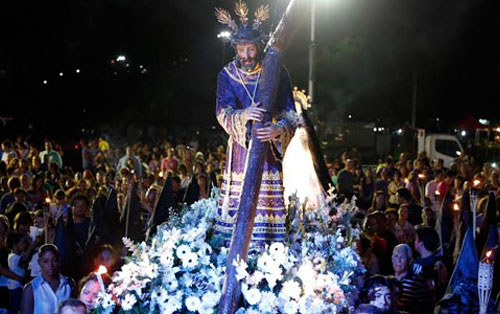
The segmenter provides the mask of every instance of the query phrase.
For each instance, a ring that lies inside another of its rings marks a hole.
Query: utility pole
[[[412,77],[412,85],[413,89],[412,98],[412,107],[411,120],[412,128],[415,129],[416,127],[416,117],[417,97],[417,73],[418,72],[414,71]]]

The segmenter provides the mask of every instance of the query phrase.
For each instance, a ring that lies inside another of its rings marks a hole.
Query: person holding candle
[[[39,248],[39,264],[43,272],[24,287],[21,306],[21,314],[40,314],[55,313],[59,304],[63,301],[71,297],[76,288],[73,280],[63,276],[59,273],[60,265],[59,261],[60,255],[58,248],[54,245],[50,244],[45,244]]]
[[[87,313],[89,313],[96,307],[99,293],[106,289],[106,288],[111,282],[111,278],[105,273],[96,273],[92,272],[81,280],[79,284],[80,291],[78,299],[85,304]],[[98,279],[102,278],[102,286]]]

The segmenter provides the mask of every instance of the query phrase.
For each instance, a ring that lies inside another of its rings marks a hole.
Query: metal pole
[[[311,104],[313,104],[315,99],[314,96],[314,87],[315,67],[315,62],[314,64],[315,56],[315,10],[316,12],[315,6],[316,0],[311,0],[311,33],[309,53],[309,79],[308,90]]]
[[[412,84],[413,88],[412,101],[412,112],[411,116],[412,126],[415,130],[416,124],[416,116],[417,88],[417,72],[413,72]]]

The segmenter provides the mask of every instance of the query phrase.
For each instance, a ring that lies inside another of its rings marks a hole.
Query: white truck
[[[464,152],[463,148],[459,140],[455,136],[447,134],[432,134],[426,135],[425,130],[423,129],[418,129],[417,139],[418,145],[418,152],[425,151],[430,160],[434,160],[443,159],[445,168],[449,168],[454,161]]]

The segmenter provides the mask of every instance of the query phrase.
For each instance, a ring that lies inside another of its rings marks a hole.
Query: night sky
[[[213,7],[218,6],[233,10],[233,1],[209,0],[162,1],[156,0],[54,0],[50,1],[1,1],[0,6],[0,116],[16,117],[16,125],[22,127],[30,123],[60,129],[80,127],[98,127],[103,124],[120,127],[133,121],[143,125],[177,127],[215,125],[216,121],[214,116],[216,76],[223,63],[230,61],[234,52],[217,38],[217,33],[225,29],[214,20]],[[497,0],[475,0],[433,1],[427,0],[317,0],[317,111],[341,115],[352,114],[354,118],[370,121],[380,118],[387,123],[395,124],[410,120],[413,72],[418,76],[418,125],[436,116],[446,121],[460,121],[469,116],[496,119],[500,112],[500,21]],[[307,11],[304,23],[287,53],[286,64],[294,85],[307,89],[309,18]],[[276,0],[259,1],[248,0],[251,12],[261,3],[275,7]],[[125,56],[127,61],[110,63],[121,55]]]

